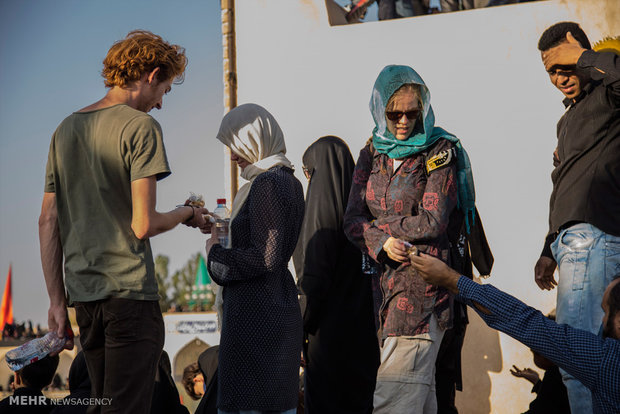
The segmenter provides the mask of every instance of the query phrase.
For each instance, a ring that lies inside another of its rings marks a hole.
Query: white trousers
[[[429,333],[411,336],[387,337],[381,349],[381,364],[378,370],[377,379],[373,402],[374,406],[373,414],[437,414],[437,404],[435,390],[435,363],[444,332],[438,325],[436,317],[432,315],[429,324]]]

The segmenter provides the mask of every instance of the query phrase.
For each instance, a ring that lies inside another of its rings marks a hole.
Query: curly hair
[[[559,22],[547,28],[540,37],[538,44],[538,49],[544,52],[566,41],[566,35],[569,31],[575,39],[580,43],[583,48],[587,49],[591,49],[591,45],[585,33],[581,28],[578,23],[572,22]]]
[[[194,378],[198,375],[203,373],[200,370],[197,361],[184,368],[182,379],[182,384],[184,388],[187,393],[192,399],[197,400],[201,398],[201,396],[195,393],[194,388]]]
[[[157,79],[162,82],[174,77],[174,83],[179,84],[183,82],[185,69],[187,65],[187,59],[184,48],[178,45],[172,45],[164,40],[159,36],[145,30],[133,30],[125,38],[115,43],[109,50],[103,62],[104,67],[102,73],[106,87],[126,87],[129,83],[139,80],[145,73],[149,73],[159,67]]]

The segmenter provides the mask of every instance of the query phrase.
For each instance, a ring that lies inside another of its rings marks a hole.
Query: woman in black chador
[[[294,258],[299,286],[302,292],[304,332],[307,339],[304,346],[306,366],[305,371],[305,412],[310,414],[317,413],[372,413],[373,396],[379,359],[378,342],[374,323],[371,284],[371,276],[362,273],[362,253],[346,237],[343,231],[343,218],[347,203],[354,167],[354,162],[346,143],[337,137],[329,136],[321,138],[312,144],[303,155],[304,172],[309,180],[304,221]]]

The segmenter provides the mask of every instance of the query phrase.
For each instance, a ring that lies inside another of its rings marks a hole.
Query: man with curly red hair
[[[110,405],[92,406],[90,412],[116,412],[149,413],[156,371],[164,341],[164,325],[158,302],[158,290],[149,238],[183,223],[195,227],[206,225],[203,215],[207,210],[186,205],[164,213],[156,212],[156,182],[170,174],[160,126],[148,113],[153,108],[161,109],[163,95],[169,92],[173,83],[181,83],[187,62],[184,49],[164,41],[161,37],[147,31],[133,31],[111,47],[104,61],[103,75],[108,92],[102,99],[68,116],[59,126],[52,137],[46,170],[45,187],[39,226],[42,267],[50,299],[49,328],[61,336],[69,325],[66,306],[75,306],[81,341],[92,385],[92,396],[110,401]],[[70,348],[74,345],[70,339],[65,347]]]

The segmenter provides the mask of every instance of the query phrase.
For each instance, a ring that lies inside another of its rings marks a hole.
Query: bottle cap
[[[218,204],[226,204],[226,199],[224,198],[219,198],[221,199],[217,199],[216,202]]]

